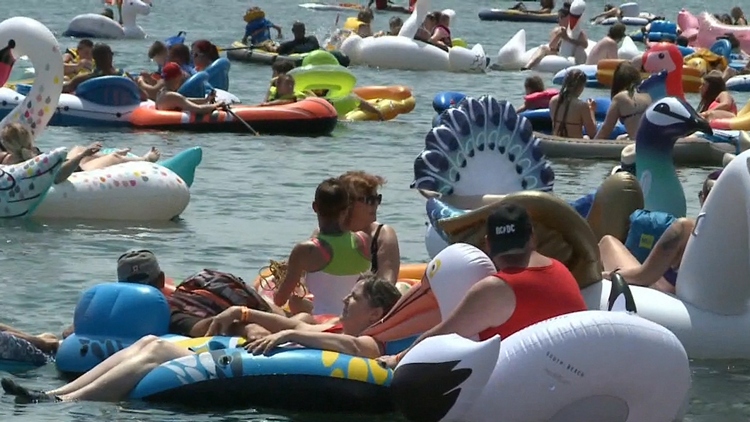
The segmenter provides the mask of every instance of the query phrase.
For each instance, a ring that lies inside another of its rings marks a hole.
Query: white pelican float
[[[391,385],[396,408],[410,420],[424,422],[460,422],[530,421],[569,422],[573,421],[666,422],[680,418],[691,382],[688,358],[678,339],[668,330],[652,322],[624,312],[585,311],[554,318],[531,326],[503,340],[497,336],[479,343],[454,334],[428,338],[408,352],[396,368]],[[419,290],[430,289],[437,300],[441,316],[450,315],[466,292],[475,283],[496,271],[490,259],[474,246],[458,243],[445,249],[428,264],[426,275],[428,287],[415,287],[415,293],[406,292],[406,301],[410,295],[424,295]]]
[[[363,39],[356,34],[351,34],[341,43],[340,50],[350,58],[352,64],[365,65],[375,67],[408,70],[431,70],[457,72],[484,72],[488,65],[488,60],[481,45],[477,44],[471,50],[461,47],[451,47],[447,52],[431,44],[413,40],[418,29],[431,9],[431,2],[427,0],[421,0],[417,3],[414,11],[404,24],[398,36],[368,37]]]
[[[120,39],[124,38],[133,39],[141,39],[146,37],[146,34],[141,27],[136,24],[136,16],[141,15],[145,16],[150,13],[152,5],[150,0],[123,0],[122,9],[122,26],[116,21],[100,14],[89,13],[76,16],[69,24],[67,29],[63,34],[64,36],[80,38],[105,38]]]
[[[53,186],[54,176],[67,155],[63,148],[16,165],[0,167],[0,171],[10,176],[0,178],[0,218],[35,215],[51,218],[75,218],[131,220],[168,220],[180,214],[187,207],[190,197],[188,186],[192,181],[192,172],[200,159],[199,149],[178,163],[172,162],[168,167],[146,162],[131,162],[92,171],[76,172],[63,183]],[[29,93],[0,123],[0,127],[13,123],[20,123],[29,129],[35,139],[43,132],[54,113],[61,95],[64,69],[61,51],[53,34],[41,22],[25,17],[14,17],[0,23],[0,86],[9,78],[14,55],[26,54],[36,70],[36,77]],[[188,159],[194,164],[192,168],[184,163]],[[180,175],[169,169],[174,168]]]

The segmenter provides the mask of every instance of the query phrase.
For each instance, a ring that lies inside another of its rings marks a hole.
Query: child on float
[[[543,81],[540,76],[535,75],[526,78],[524,82],[524,87],[525,91],[524,102],[516,111],[518,113],[529,110],[544,109],[549,107],[550,100],[560,92],[555,88],[546,89]]]
[[[275,29],[277,33],[277,38],[282,39],[282,28],[274,24],[265,18],[265,12],[258,7],[252,7],[245,12],[244,21],[247,23],[244,36],[241,42],[247,46],[248,38],[252,47],[268,51],[274,51],[276,47],[275,43],[271,39],[270,29]]]
[[[295,67],[294,62],[289,60],[277,60],[272,66],[272,77],[269,88],[263,102],[266,103],[279,99],[277,93],[277,81],[279,76],[285,75]]]
[[[372,26],[371,25],[374,18],[373,13],[371,9],[366,9],[359,12],[357,16],[357,19],[360,23],[357,30],[358,35],[363,38],[373,36]]]

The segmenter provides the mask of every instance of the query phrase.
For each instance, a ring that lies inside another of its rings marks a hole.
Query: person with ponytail
[[[583,138],[584,128],[589,137],[596,133],[597,129],[594,117],[594,112],[596,105],[594,101],[590,99],[586,102],[579,99],[584,90],[587,79],[586,75],[579,69],[572,69],[565,76],[560,92],[550,100],[550,110],[554,136],[574,138]]]
[[[627,132],[628,138],[634,140],[643,114],[652,102],[650,94],[635,92],[642,80],[640,72],[630,63],[626,61],[621,63],[616,67],[611,88],[611,102],[604,121],[594,139],[608,139],[619,120],[624,126]]]

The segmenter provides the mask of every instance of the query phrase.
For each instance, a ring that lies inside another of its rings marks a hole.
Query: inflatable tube
[[[434,110],[439,114],[448,109],[457,106],[466,96],[465,94],[458,92],[447,91],[445,92],[441,92],[435,95],[432,105]]]
[[[346,68],[338,64],[335,57],[330,53],[323,50],[319,50],[308,54],[304,59],[302,66],[292,69],[288,74],[294,78],[295,86],[295,91],[300,92],[323,90],[327,91],[326,98],[341,98],[350,94],[357,83],[357,79],[355,75]]]
[[[226,50],[227,59],[231,60],[248,63],[271,65],[278,60],[288,60],[293,62],[295,66],[301,66],[304,59],[308,53],[299,54],[283,55],[258,49],[252,49],[248,46],[239,42],[234,42],[230,49]],[[340,65],[348,67],[350,63],[349,57],[345,54],[339,51],[328,51],[336,57]]]
[[[68,337],[61,343],[56,358],[57,369],[68,375],[78,375],[86,372],[112,355],[133,343],[145,335],[164,335],[168,333],[170,314],[169,306],[163,294],[152,286],[130,283],[103,283],[90,288],[83,293],[75,309],[74,318],[75,333]]]
[[[621,23],[627,26],[643,26],[647,25],[650,21],[648,18],[636,17],[623,17],[621,18],[611,17],[603,20],[598,24],[605,26],[611,26],[617,23]]]
[[[368,37],[364,39],[353,33],[344,40],[341,46],[341,51],[348,56],[353,64],[364,65],[381,68],[422,71],[427,70],[479,73],[484,72],[489,64],[481,45],[477,44],[471,50],[460,47],[453,47],[447,52],[433,45],[401,36]]]
[[[684,92],[694,93],[698,92],[702,83],[702,73],[697,69],[687,66],[683,66],[682,73],[683,88]],[[597,79],[602,86],[606,87],[610,87],[612,83],[612,79],[616,68],[622,60],[611,60],[607,59],[600,61],[597,65]],[[642,76],[644,79],[648,78],[651,74],[643,72]]]
[[[146,16],[151,12],[151,0],[129,0],[122,3],[121,19],[122,17],[122,26],[114,20],[100,14],[89,13],[76,16],[69,24],[67,30],[63,33],[63,37],[91,38],[106,38],[119,39],[123,38],[134,39],[144,39],[146,35],[142,28],[136,24],[136,16],[141,15]]]
[[[33,218],[52,219],[120,220],[125,221],[167,221],[179,216],[188,206],[190,199],[189,184],[176,173],[165,166],[146,162],[130,162],[101,169],[74,173],[66,181],[49,188],[45,197],[33,214]],[[168,165],[187,175],[191,184],[196,167],[200,163],[202,155],[200,148],[187,150],[168,161]]]
[[[141,104],[139,88],[133,80],[129,78],[120,76],[102,76],[85,81],[76,88],[75,95],[82,100],[90,102],[94,104],[103,106],[124,107],[138,106]]]
[[[729,91],[740,92],[750,92],[750,75],[739,75],[732,77],[726,81],[726,86]]]
[[[537,323],[502,340],[497,336],[479,343],[454,334],[431,337],[414,347],[402,360],[396,368],[391,386],[396,408],[410,421],[424,421],[426,413],[432,416],[429,420],[459,420],[467,422],[490,422],[500,420],[578,421],[589,420],[614,420],[632,422],[656,422],[678,420],[690,388],[691,376],[688,358],[677,337],[661,326],[623,312],[577,312]],[[647,359],[636,358],[626,350],[634,346],[648,355]],[[670,391],[670,396],[664,399],[658,395],[664,391]]]
[[[44,365],[53,360],[53,357],[43,352],[38,348],[26,340],[17,337],[7,332],[0,332],[0,371],[12,373],[18,373],[28,371]]]
[[[619,161],[624,148],[633,143],[631,140],[600,140],[565,138],[542,134],[537,134],[543,153],[550,158],[602,159]],[[689,137],[677,141],[674,148],[674,161],[677,165],[697,167],[704,166],[721,166],[725,155],[732,152],[736,148],[727,144],[712,142],[703,138]]]
[[[311,136],[326,136],[331,134],[336,125],[338,116],[334,107],[324,99],[314,98],[308,98],[294,103],[272,106],[236,106],[232,108],[233,112],[259,132],[265,134],[281,134]],[[139,107],[131,115],[131,124],[136,127],[170,130],[179,130],[203,132],[209,131],[248,132],[247,127],[225,111],[215,111],[208,115],[195,115],[185,112],[158,110],[151,107]]]
[[[333,352],[293,347],[283,347],[275,349],[268,355],[254,356],[238,346],[240,338],[203,338],[208,346],[207,351],[166,362],[149,372],[136,386],[130,395],[130,399],[176,403],[193,406],[235,406],[240,403],[244,406],[273,407],[299,411],[377,413],[386,413],[392,411],[389,387],[393,371],[382,368],[376,361]],[[295,400],[279,395],[278,391],[295,391]]]
[[[574,69],[580,70],[586,75],[587,79],[586,83],[586,87],[593,88],[601,88],[604,86],[598,81],[597,76],[598,70],[596,65],[587,65],[576,65],[568,67],[559,71],[554,75],[552,80],[553,84],[557,85],[561,85],[564,79],[568,72]]]
[[[483,21],[498,21],[521,22],[531,22],[552,23],[556,23],[558,19],[557,13],[539,14],[541,13],[531,13],[515,10],[491,9],[485,9],[478,12],[479,19]]]

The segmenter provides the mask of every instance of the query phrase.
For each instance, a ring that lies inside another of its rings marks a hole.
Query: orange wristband
[[[250,309],[246,307],[242,307],[241,310],[241,315],[240,322],[245,323],[249,323],[251,318],[251,314]]]

